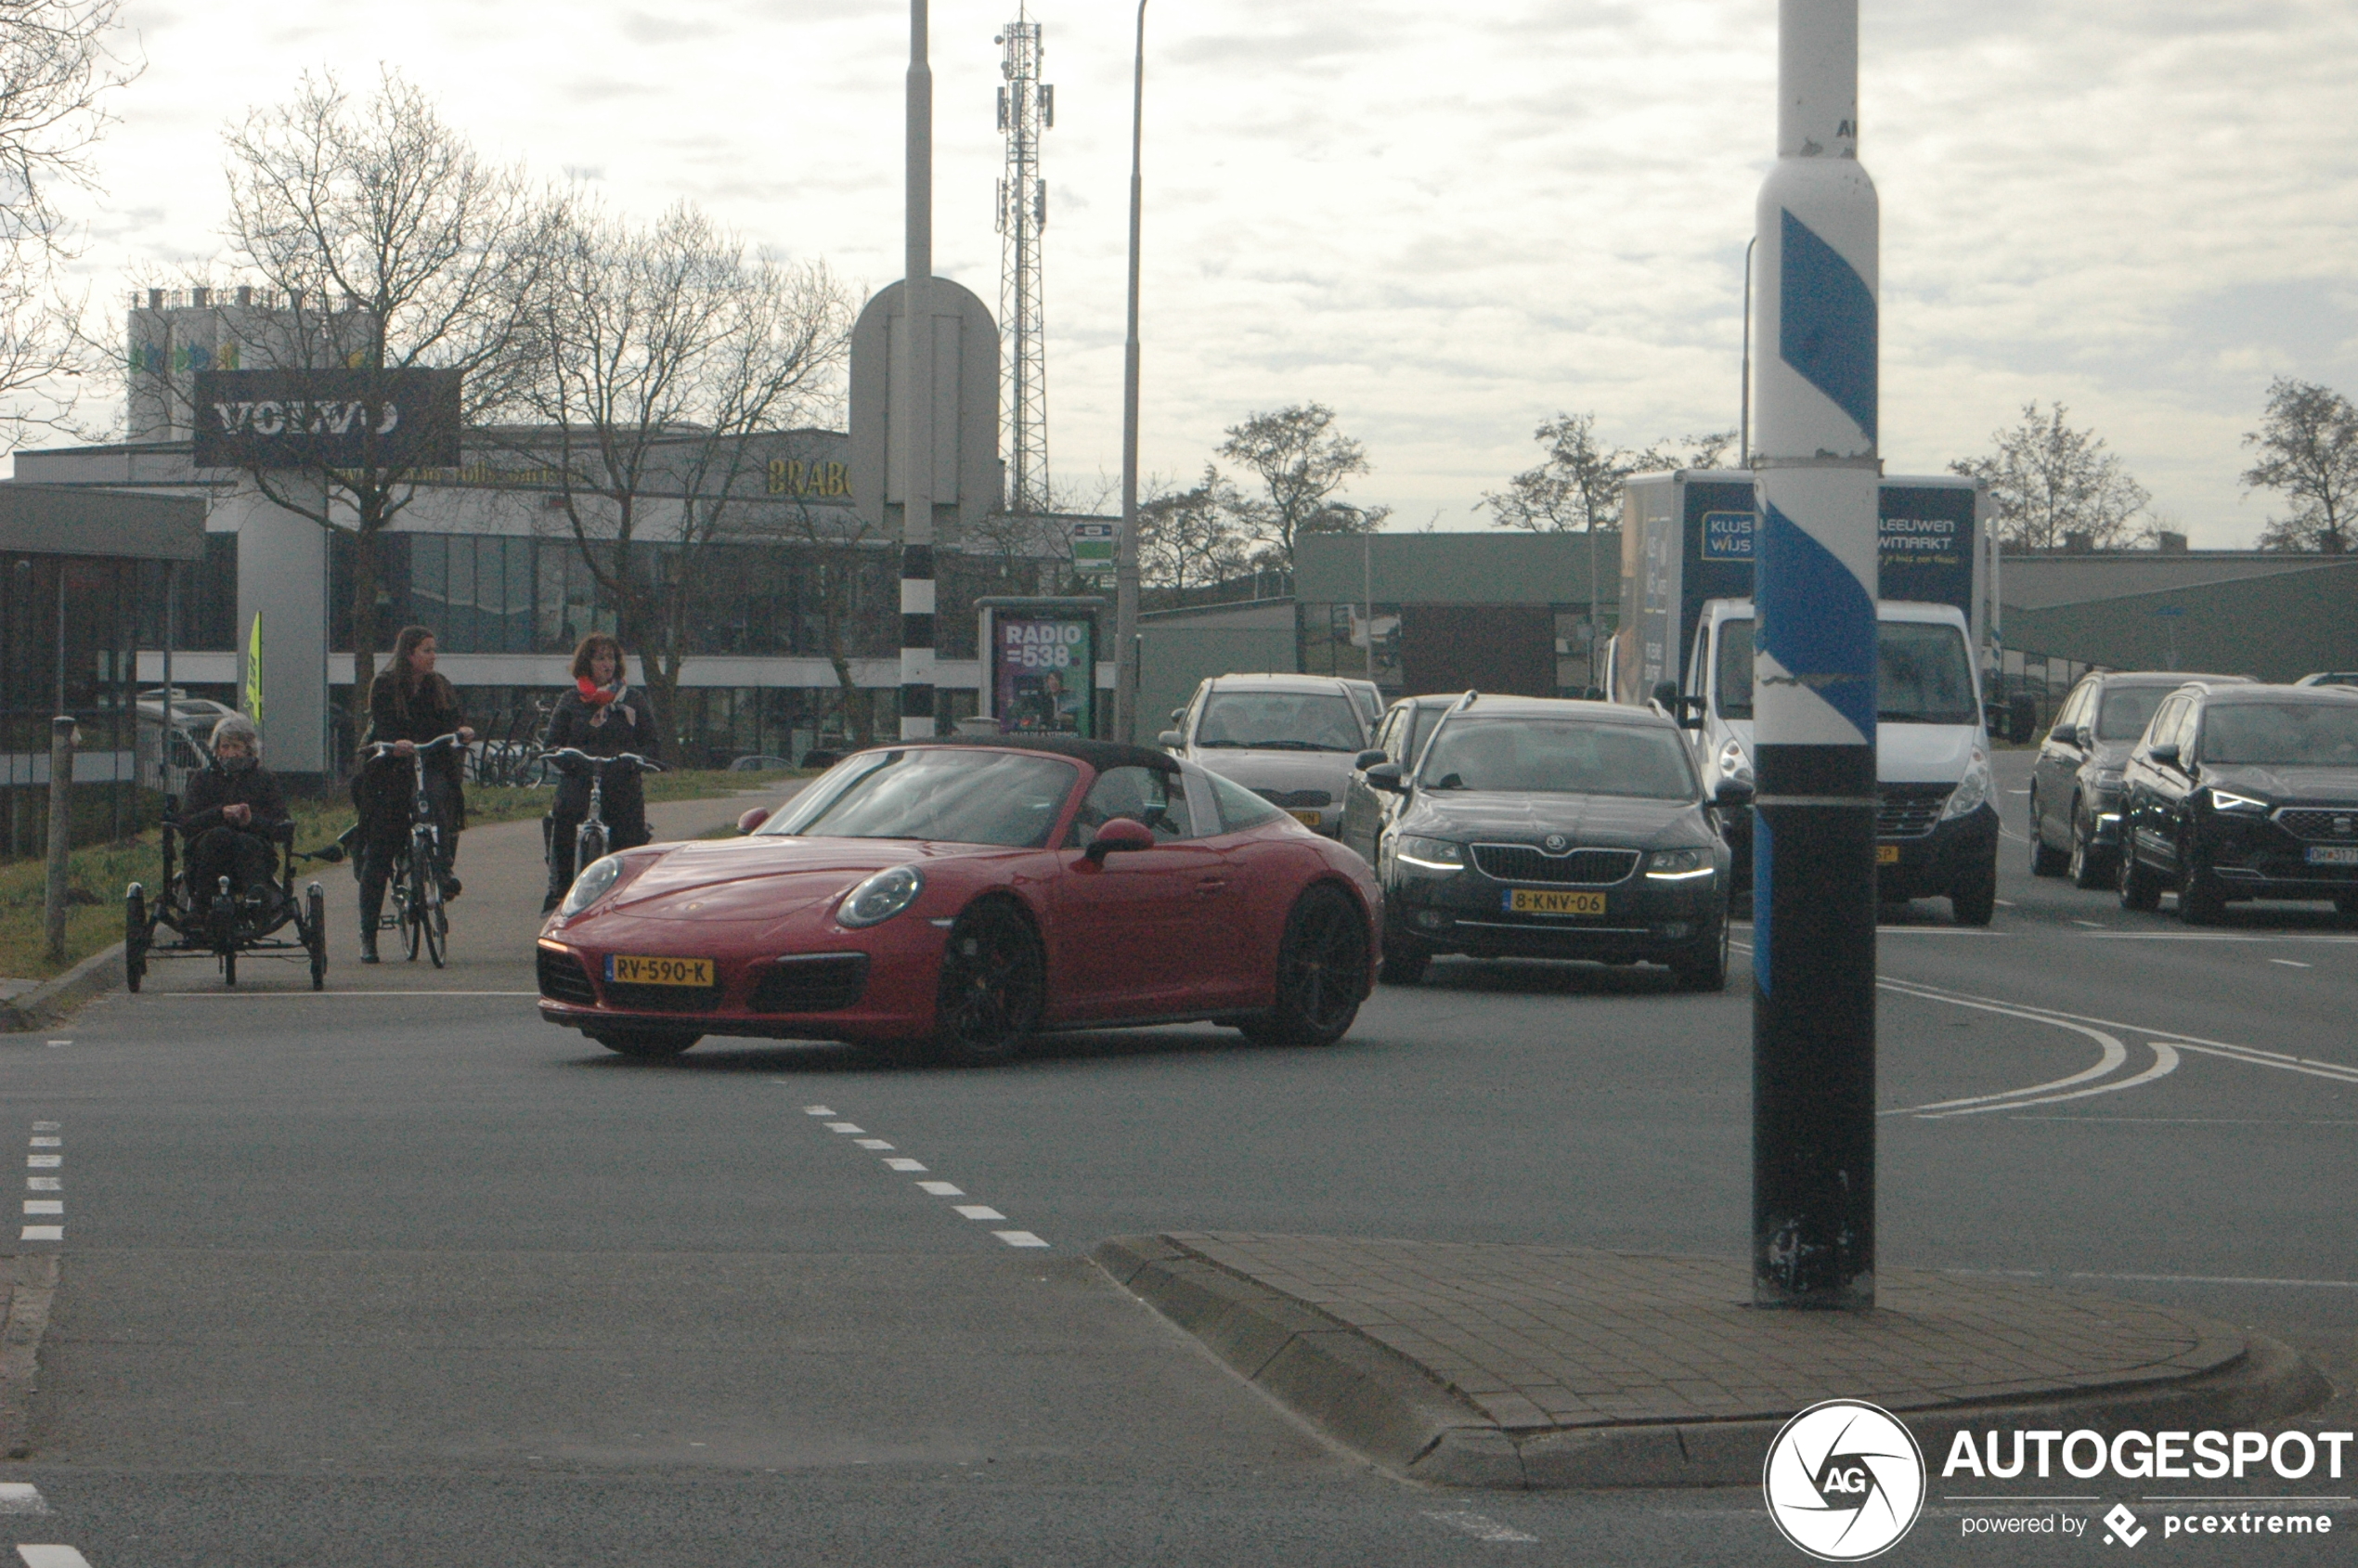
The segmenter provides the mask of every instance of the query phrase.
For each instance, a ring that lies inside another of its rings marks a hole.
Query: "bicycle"
[[[588,809],[576,833],[574,872],[576,879],[589,865],[609,853],[610,833],[602,815],[602,775],[607,767],[628,762],[637,772],[664,772],[664,765],[634,753],[621,753],[600,758],[572,746],[543,752],[543,762],[588,766],[592,785]],[[544,857],[553,861],[553,815],[544,819]]]
[[[457,733],[447,733],[413,746],[411,753],[415,784],[408,836],[395,859],[387,882],[394,914],[379,918],[379,929],[399,929],[408,961],[415,962],[422,945],[435,968],[446,966],[448,923],[439,877],[441,828],[434,815],[426,785],[426,763],[431,753],[461,743]],[[394,743],[377,742],[363,749],[373,759],[397,755]]]

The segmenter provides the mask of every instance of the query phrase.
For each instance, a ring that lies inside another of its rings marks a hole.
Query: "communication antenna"
[[[1018,17],[993,39],[1003,46],[1003,84],[998,92],[997,119],[1006,145],[1004,167],[998,188],[997,227],[1004,240],[1000,321],[1007,341],[1003,365],[1008,510],[1018,514],[1047,511],[1050,503],[1047,444],[1041,239],[1046,217],[1046,186],[1039,172],[1041,134],[1054,124],[1054,87],[1040,82],[1043,29],[1018,5]]]

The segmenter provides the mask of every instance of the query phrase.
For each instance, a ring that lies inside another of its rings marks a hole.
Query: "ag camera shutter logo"
[[[1790,1419],[1772,1441],[1764,1469],[1763,1492],[1771,1520],[1794,1546],[1820,1562],[1852,1562],[1875,1557],[1900,1540],[1916,1522],[1924,1497],[1926,1471],[1921,1450],[1906,1427],[1884,1409],[1859,1401],[1830,1400],[1809,1407]]]

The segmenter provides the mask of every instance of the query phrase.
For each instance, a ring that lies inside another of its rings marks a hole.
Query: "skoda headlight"
[[[1752,777],[1752,765],[1740,741],[1732,738],[1724,743],[1717,755],[1717,765],[1723,779],[1742,778],[1748,780]]]
[[[620,876],[623,867],[618,857],[607,856],[593,862],[577,877],[559,907],[559,915],[569,918],[582,913],[613,888]]]
[[[1465,863],[1463,847],[1452,842],[1411,836],[1400,836],[1394,841],[1394,850],[1397,860],[1424,870],[1437,872],[1453,872],[1462,869]]]
[[[1991,796],[1992,781],[1987,755],[1976,746],[1972,752],[1963,777],[1950,794],[1943,808],[1940,820],[1944,822],[1966,815],[1987,802]]]
[[[2213,787],[2209,792],[2210,803],[2213,810],[2263,814],[2268,809],[2268,803],[2264,800],[2222,790]]]
[[[924,889],[923,874],[910,866],[896,866],[875,874],[854,887],[844,898],[836,915],[838,923],[848,927],[863,927],[877,925],[908,908]]]
[[[1694,880],[1710,876],[1714,870],[1709,851],[1703,849],[1682,849],[1653,851],[1649,857],[1646,875],[1649,879],[1672,882]]]

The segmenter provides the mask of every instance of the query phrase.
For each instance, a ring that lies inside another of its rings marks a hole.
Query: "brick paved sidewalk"
[[[2014,1280],[1896,1268],[1881,1271],[1873,1314],[1762,1311],[1750,1307],[1750,1269],[1742,1260],[1627,1254],[1556,1248],[1234,1234],[1178,1233],[1108,1241],[1096,1254],[1103,1267],[1258,1384],[1352,1446],[1406,1472],[1467,1484],[1729,1484],[1756,1480],[1768,1440],[1786,1417],[1827,1398],[1860,1398],[1908,1417],[1928,1447],[1968,1412],[1979,1422],[2008,1406],[2038,1403],[2049,1412],[2038,1425],[2218,1424],[2286,1416],[2327,1395],[2324,1380],[2283,1346],[2183,1310],[2058,1290]]]

